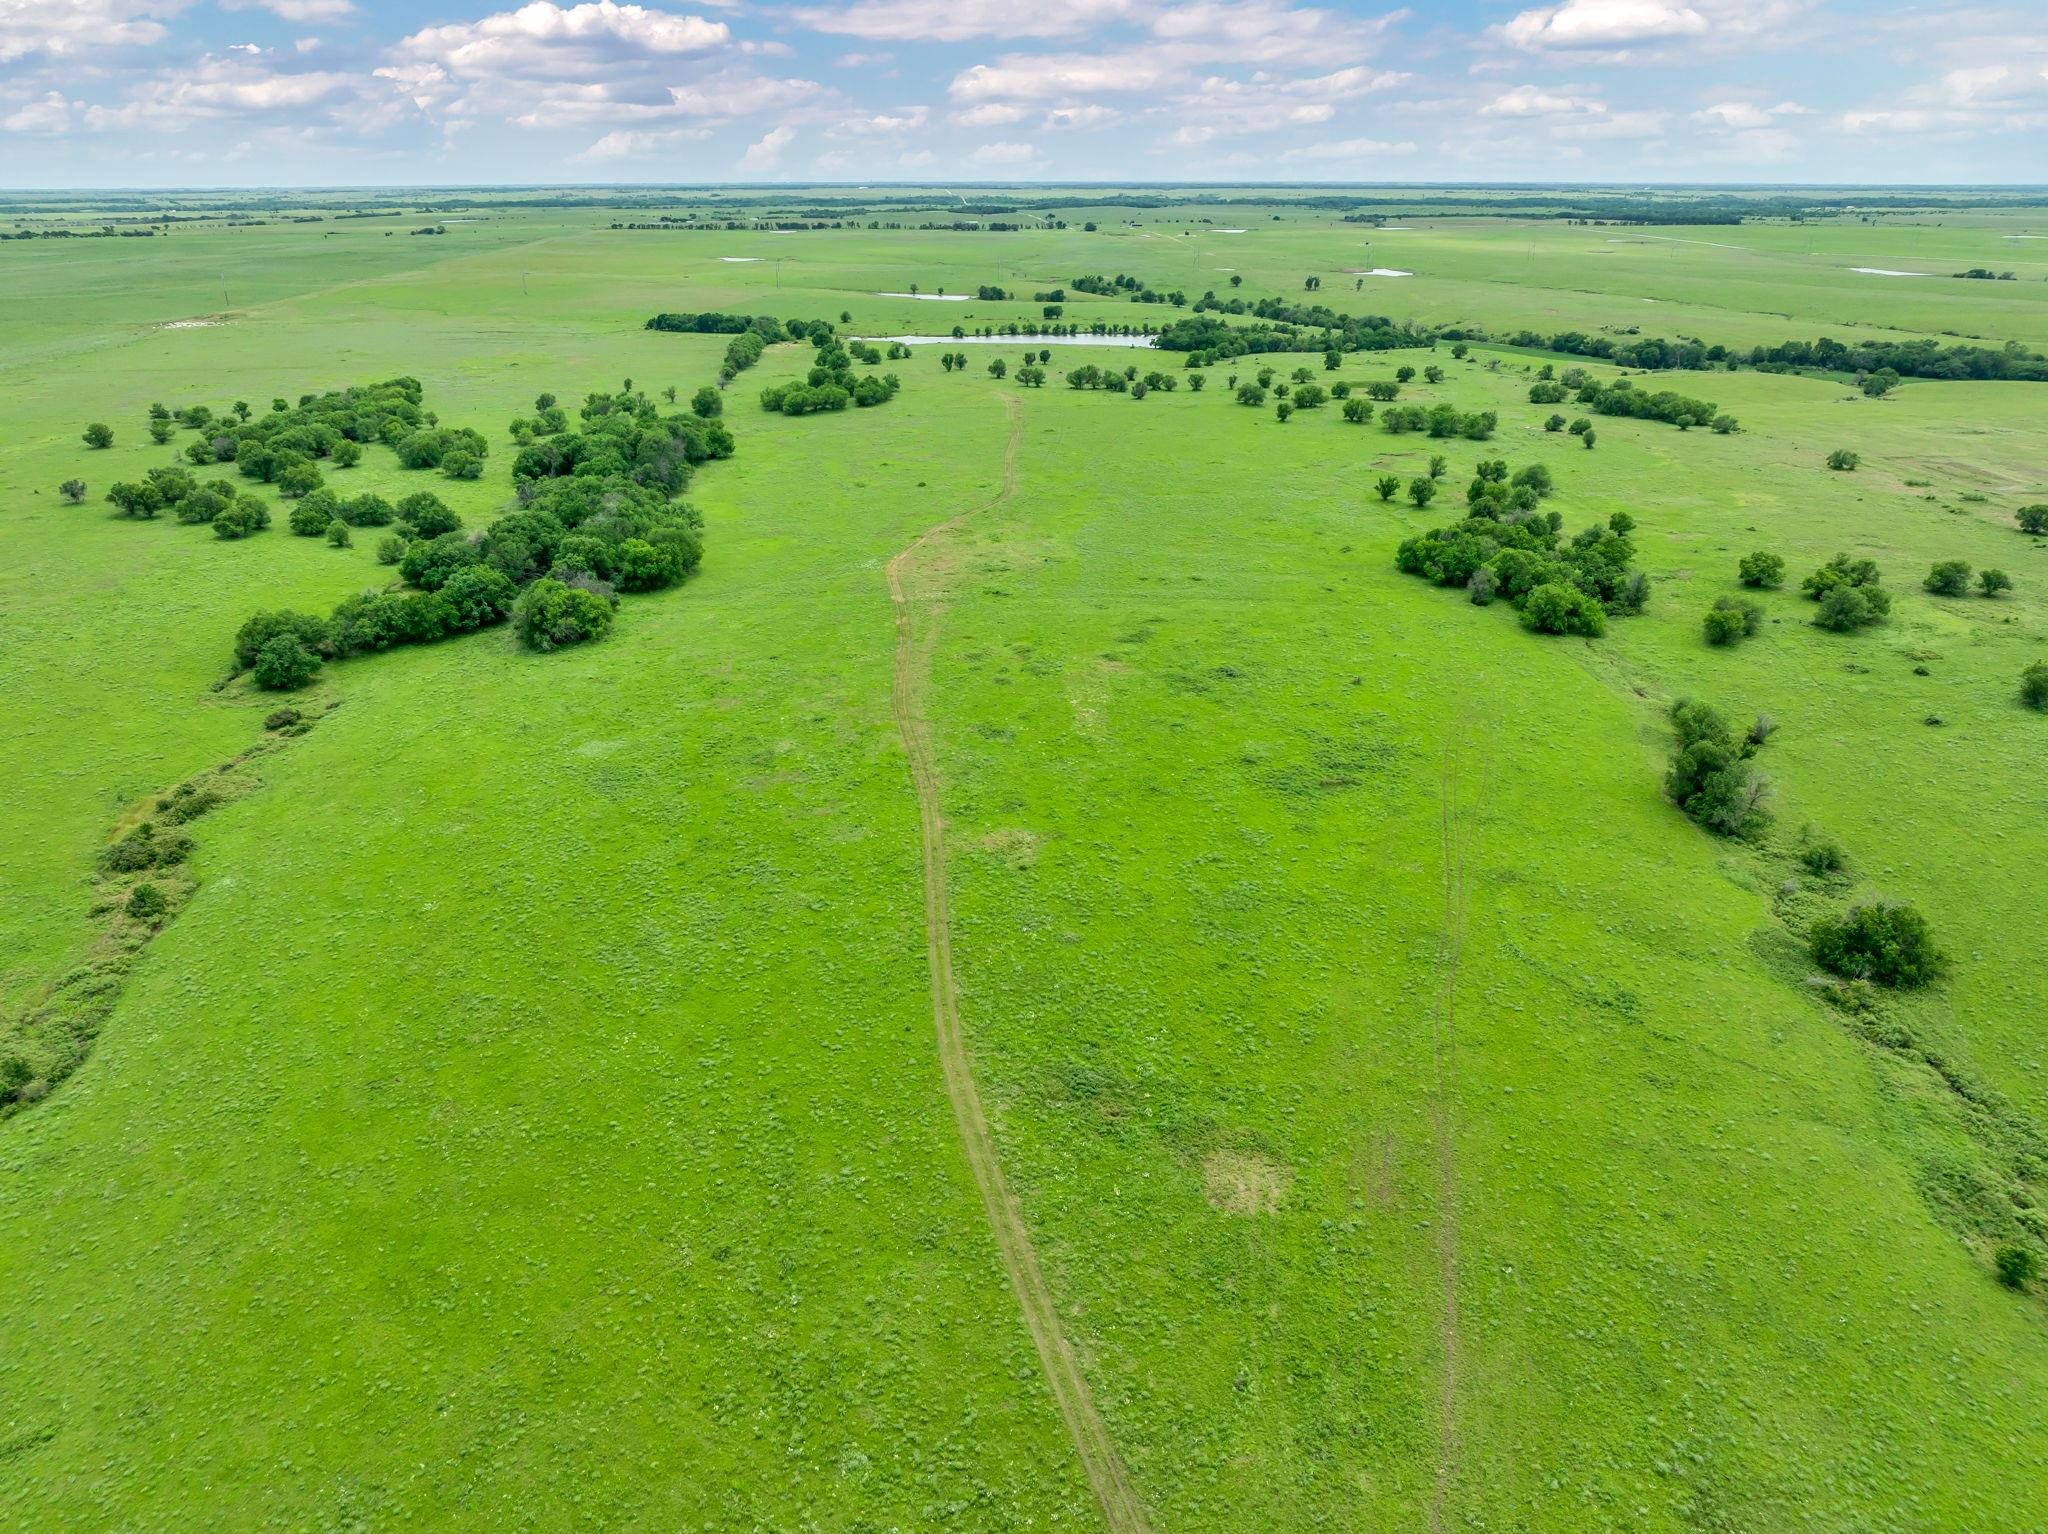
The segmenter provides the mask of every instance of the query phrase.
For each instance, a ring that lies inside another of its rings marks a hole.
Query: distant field
[[[1738,417],[1731,435],[1603,416],[1589,453],[1526,398],[1542,356],[1498,345],[1263,359],[1361,386],[1431,363],[1400,399],[1499,413],[1492,441],[1438,440],[1233,402],[1250,357],[1144,399],[1061,386],[1083,362],[1181,371],[1181,355],[1055,350],[1044,389],[1017,384],[1024,338],[949,372],[920,346],[887,405],[795,419],[758,408],[759,389],[800,376],[808,349],[778,345],[726,391],[737,455],[698,470],[705,563],[681,589],[625,598],[603,642],[538,656],[503,630],[329,665],[308,695],[338,708],[251,767],[261,786],[195,824],[197,893],[139,959],[84,1068],[0,1131],[0,1527],[1099,1528],[1106,1515],[999,1248],[935,1039],[919,805],[891,691],[930,741],[959,1020],[996,1156],[1090,1407],[1150,1529],[2028,1529],[2048,1495],[2048,1309],[1991,1277],[2000,1241],[2048,1247],[2048,970],[2038,958],[2048,719],[2017,702],[2020,669],[2048,656],[2048,551],[2012,514],[2048,497],[2048,384],[1910,382],[1874,400],[1841,380],[1723,371],[1644,375]],[[250,747],[279,698],[225,677],[234,629],[256,607],[319,609],[392,578],[373,545],[116,520],[99,495],[162,461],[144,412],[417,376],[440,419],[491,439],[478,482],[408,472],[381,446],[333,479],[393,496],[429,486],[479,528],[514,501],[508,423],[544,391],[695,389],[715,378],[726,339],[642,330],[657,310],[769,313],[878,337],[1039,320],[1031,294],[1095,273],[1298,301],[1429,324],[1697,337],[1738,347],[1825,335],[2048,345],[2048,240],[2048,214],[2021,206],[1721,227],[1406,216],[1375,229],[1277,197],[1270,205],[1070,212],[1064,231],[626,231],[603,209],[509,209],[402,218],[0,245],[0,510],[13,556],[1,569],[0,1028],[91,949],[93,862],[124,815]],[[1628,512],[1651,599],[1596,640],[1548,638],[1394,568],[1401,539],[1455,520],[1478,462],[1549,467],[1567,533]],[[1774,832],[1761,848],[1709,837],[1660,794],[1678,696],[1773,718]],[[1877,893],[1915,902],[1955,960],[1949,980],[1858,1017],[1822,999],[1792,927]],[[1817,630],[1797,580],[1839,550],[1879,561],[1891,620],[1851,636]],[[2011,573],[2009,597],[1934,598],[1920,579],[1946,557]],[[1709,649],[1701,614],[1738,593],[1765,606],[1756,638]],[[1161,325],[1178,310],[1068,293],[1066,321]],[[1854,875],[1821,885],[1792,861],[1807,824],[1841,840]],[[1742,594],[1735,562],[1758,548],[1787,558],[1784,590]],[[2015,271],[2011,283],[1860,275],[1855,268]],[[1449,466],[1428,510],[1372,487]],[[1007,302],[882,298],[917,291],[1015,290]]]

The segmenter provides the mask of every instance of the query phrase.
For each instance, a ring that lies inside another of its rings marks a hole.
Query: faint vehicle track
[[[1446,745],[1440,773],[1440,827],[1445,953],[1431,1016],[1431,1039],[1434,1079],[1431,1115],[1438,1162],[1437,1248],[1442,1290],[1439,1452],[1429,1524],[1433,1534],[1444,1527],[1451,1488],[1459,1467],[1460,1447],[1457,1426],[1457,1397],[1461,1339],[1457,1301],[1459,1247],[1458,1190],[1454,1119],[1456,990],[1465,932],[1465,829],[1459,805],[1459,773],[1455,745]]]
[[[891,707],[909,763],[919,811],[932,1008],[945,1087],[956,1117],[961,1143],[983,1201],[1001,1258],[1058,1408],[1112,1534],[1143,1534],[1148,1523],[1065,1335],[1021,1212],[1004,1178],[977,1086],[959,1016],[950,947],[950,922],[937,770],[924,706],[930,645],[918,646],[903,580],[905,569],[926,545],[973,515],[995,509],[1015,495],[1022,423],[1018,399],[1002,394],[1009,427],[999,490],[994,496],[927,530],[888,562],[886,572],[896,629]]]

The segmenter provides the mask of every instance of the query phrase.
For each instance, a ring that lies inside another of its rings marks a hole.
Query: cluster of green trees
[[[1404,540],[1396,550],[1396,567],[1445,587],[1464,587],[1475,606],[1502,599],[1518,609],[1526,626],[1539,633],[1603,635],[1607,616],[1639,613],[1647,600],[1648,579],[1634,567],[1633,519],[1623,512],[1563,540],[1561,515],[1530,509],[1549,492],[1548,472],[1535,465],[1510,478],[1502,461],[1483,463],[1469,490],[1466,520]],[[1434,478],[1418,477],[1409,485],[1418,508],[1434,497]],[[1378,486],[1382,499],[1392,499],[1394,476],[1385,476]]]
[[[326,618],[290,612],[259,612],[244,625],[235,642],[235,660],[264,689],[304,686],[326,660],[436,640],[510,621],[525,643],[542,651],[602,637],[611,626],[618,593],[656,590],[683,581],[701,562],[701,518],[689,504],[674,500],[696,462],[731,455],[732,438],[722,422],[694,412],[664,417],[645,393],[588,394],[573,431],[552,396],[541,395],[528,429],[560,428],[530,440],[513,467],[521,507],[497,519],[478,537],[464,533],[459,518],[430,493],[406,497],[395,510],[369,496],[334,504],[332,527],[394,524],[379,557],[396,566],[402,585],[347,598]]]
[[[1119,273],[1112,278],[1095,275],[1076,277],[1068,285],[1076,291],[1097,296],[1114,297],[1133,295],[1147,291],[1146,284],[1138,278]],[[1048,297],[1046,301],[1061,301],[1061,299]]]
[[[730,430],[716,412],[703,414],[712,402],[693,402],[690,412],[664,416],[646,393],[623,390],[618,393],[591,393],[580,408],[580,427],[570,431],[566,416],[550,393],[536,398],[536,415],[527,425],[530,438],[513,461],[513,480],[529,500],[533,483],[564,477],[598,481],[624,479],[671,497],[681,493],[698,463],[731,456],[735,446]]]
[[[1808,936],[1812,958],[1824,969],[1843,978],[1898,988],[1918,988],[1938,980],[1949,969],[1949,957],[1937,947],[1927,920],[1909,903],[1877,901],[1853,907],[1842,917],[1824,917],[1815,922]]]
[[[1070,369],[1063,375],[1067,386],[1076,390],[1101,390],[1114,393],[1132,392],[1143,385],[1138,368],[1133,364],[1120,371],[1090,363]]]
[[[1972,568],[1965,560],[1953,559],[1935,563],[1923,583],[1924,589],[1933,594],[1946,597],[1959,597],[1967,595],[1971,588]],[[1976,585],[1985,598],[1995,598],[2013,588],[2013,582],[2005,572],[1993,567],[1976,572]]]
[[[1814,620],[1815,625],[1834,632],[1850,632],[1883,621],[1890,613],[1890,596],[1883,588],[1877,563],[1867,558],[1854,560],[1840,552],[1833,559],[1810,574],[1800,583],[1803,593],[1820,604]]]
[[[804,381],[769,386],[760,393],[761,407],[793,416],[846,409],[848,403],[865,409],[892,400],[900,389],[900,380],[895,373],[854,375],[852,357],[829,331],[812,337],[817,353]]]
[[[201,485],[188,469],[173,465],[151,468],[142,481],[113,483],[104,499],[127,517],[148,520],[168,512],[183,524],[210,525],[216,536],[225,540],[241,539],[270,526],[270,510],[260,496],[238,490],[232,481],[220,477]],[[83,482],[66,482],[77,485],[83,498]]]
[[[1392,435],[1419,432],[1438,439],[1457,437],[1475,441],[1489,441],[1498,425],[1497,413],[1490,411],[1466,413],[1447,402],[1424,408],[1420,405],[1394,406],[1381,411],[1379,418],[1383,429]]]
[[[1682,698],[1673,704],[1670,715],[1676,736],[1673,759],[1666,778],[1666,792],[1672,802],[1697,823],[1719,835],[1746,838],[1758,836],[1769,825],[1768,783],[1749,763],[1773,731],[1769,720],[1761,716],[1745,735],[1739,735],[1716,709],[1704,703]]]
[[[395,449],[408,467],[439,467],[452,478],[475,478],[488,451],[486,441],[474,431],[441,431],[436,417],[422,406],[422,387],[417,379],[402,377],[371,385],[300,396],[296,406],[279,396],[266,414],[257,417],[245,400],[217,416],[206,406],[189,406],[173,414],[160,405],[150,407],[153,424],[170,419],[199,433],[183,454],[196,468],[232,461],[244,476],[275,485],[286,498],[300,498],[324,484],[319,464],[348,469],[358,463],[365,443],[381,442]]]
[[[1728,646],[1759,633],[1765,612],[1759,603],[1745,598],[1722,597],[1716,599],[1704,618],[1704,636],[1709,645]]]
[[[1607,385],[1589,378],[1576,394],[1576,401],[1601,415],[1656,420],[1676,425],[1682,429],[1713,426],[1723,417],[1713,403],[1665,391],[1652,393],[1635,389],[1629,379],[1617,379]],[[1734,430],[1733,418],[1728,418],[1730,424],[1722,430]]]
[[[2020,698],[2028,706],[2034,709],[2048,711],[2048,661],[2037,661],[2031,663],[2022,670]]]

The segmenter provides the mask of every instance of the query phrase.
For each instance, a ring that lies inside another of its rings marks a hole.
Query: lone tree
[[[1968,563],[1961,560],[1947,560],[1935,563],[1923,583],[1925,589],[1932,594],[1948,597],[1961,597],[1968,593],[1972,571]]]
[[[1408,495],[1418,509],[1426,508],[1437,493],[1437,482],[1425,475],[1413,477],[1408,486]]]
[[[1747,762],[1760,744],[1758,730],[1740,739],[1717,710],[1706,704],[1682,699],[1673,705],[1671,712],[1678,747],[1666,780],[1666,793],[1676,805],[1700,825],[1723,836],[1750,837],[1762,831],[1770,819],[1763,806],[1769,787]]]
[[[85,482],[76,478],[65,480],[59,487],[60,493],[69,504],[81,504],[89,491]]]
[[[2026,705],[2038,710],[2048,711],[2048,661],[2038,661],[2030,664],[2023,670],[2021,680],[2021,698]]]
[[[2023,532],[2038,536],[2048,535],[2048,504],[2035,504],[2019,508],[2015,513],[2016,521]]]
[[[1761,589],[1775,589],[1782,584],[1786,566],[1783,557],[1763,550],[1742,557],[1739,563],[1739,578],[1745,586]]]
[[[1400,490],[1400,481],[1397,475],[1387,474],[1379,477],[1375,484],[1375,488],[1382,502],[1390,502]]]
[[[1986,568],[1978,573],[1978,583],[1983,596],[1987,598],[1995,598],[2003,592],[2013,589],[2012,579],[2003,571],[1993,568]]]
[[[88,425],[82,433],[82,437],[87,446],[94,449],[106,449],[112,445],[114,438],[112,428],[103,422],[95,422]]]

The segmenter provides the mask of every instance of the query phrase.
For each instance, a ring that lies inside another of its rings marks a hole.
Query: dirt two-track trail
[[[1438,1167],[1437,1253],[1442,1292],[1440,1328],[1439,1448],[1428,1528],[1435,1534],[1444,1529],[1461,1454],[1457,1416],[1461,1338],[1457,1302],[1459,1243],[1455,1105],[1456,1074],[1455,1033],[1458,976],[1465,936],[1465,826],[1459,803],[1460,777],[1456,743],[1445,747],[1439,784],[1444,946],[1437,993],[1431,1008],[1431,1043],[1434,1078],[1431,1115]]]
[[[918,806],[932,1007],[942,1073],[964,1151],[982,1199],[1006,1271],[1057,1406],[1112,1534],[1144,1534],[1148,1522],[1065,1335],[1019,1207],[1003,1175],[959,1016],[950,945],[950,921],[938,773],[925,709],[931,649],[929,636],[920,645],[904,583],[905,571],[928,545],[974,515],[995,509],[1015,495],[1022,424],[1019,401],[1003,394],[1008,430],[999,490],[992,497],[927,530],[888,562],[886,576],[896,624],[891,706],[909,763]]]

